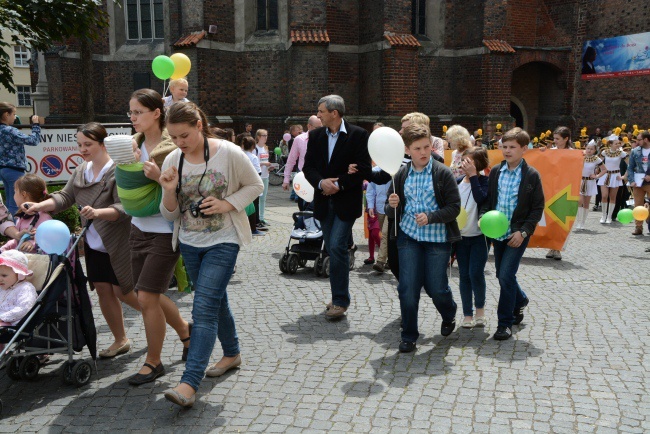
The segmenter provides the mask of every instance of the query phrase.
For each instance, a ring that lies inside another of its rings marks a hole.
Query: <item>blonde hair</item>
[[[263,134],[267,134],[268,136],[268,131],[264,129],[259,129],[256,131],[255,138],[256,143],[259,142],[259,137],[263,135]]]
[[[447,142],[451,144],[456,144],[458,151],[462,152],[471,147],[472,144],[468,130],[460,125],[453,125],[447,130],[446,137]]]
[[[170,81],[169,84],[169,88],[171,88],[175,87],[180,84],[184,84],[188,86],[190,86],[189,85],[188,81],[184,78],[179,78],[181,79],[175,79]]]
[[[411,112],[413,113],[406,114],[401,120],[402,123],[408,121],[414,124],[424,125],[428,127],[430,126],[430,118],[426,114],[419,112]]]

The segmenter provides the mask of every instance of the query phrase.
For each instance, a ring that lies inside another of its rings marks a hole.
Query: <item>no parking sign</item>
[[[61,174],[63,170],[63,162],[58,156],[54,155],[47,155],[43,157],[40,163],[40,169],[43,175],[48,178],[55,178]]]

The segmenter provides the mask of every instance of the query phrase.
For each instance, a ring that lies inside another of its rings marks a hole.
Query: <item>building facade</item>
[[[10,63],[13,73],[13,81],[16,92],[12,93],[7,89],[0,85],[0,101],[10,103],[16,106],[16,113],[22,123],[28,124],[30,116],[34,114],[32,107],[32,91],[31,60],[32,56],[31,51],[26,45],[17,45],[12,43],[10,35],[3,32],[0,36],[6,42],[11,44],[5,51]]]
[[[518,124],[533,134],[567,124],[576,132],[581,127],[609,129],[624,123],[650,127],[650,75],[584,81],[580,76],[582,45],[588,40],[647,31],[650,3],[644,0],[350,0],[124,0],[121,7],[109,1],[105,6],[112,23],[94,47],[95,110],[99,121],[124,121],[130,92],[146,86],[161,91],[165,85],[151,73],[151,61],[156,55],[183,52],[191,59],[189,99],[201,106],[214,124],[242,130],[244,122],[251,121],[255,127],[269,128],[273,136],[279,138],[288,124],[304,121],[315,112],[318,98],[334,92],[346,98],[347,119],[368,127],[377,120],[395,126],[406,112],[421,111],[431,116],[433,133],[439,135],[443,125],[462,124],[471,131],[481,127],[488,136],[498,122],[508,128]],[[46,54],[51,116],[56,123],[80,121],[79,50],[74,40]]]

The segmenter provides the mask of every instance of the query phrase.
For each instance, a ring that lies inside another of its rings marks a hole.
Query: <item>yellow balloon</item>
[[[176,53],[170,56],[170,58],[173,62],[175,67],[174,72],[171,77],[172,80],[183,78],[188,74],[191,68],[191,62],[188,56],[182,53]]]
[[[468,218],[468,216],[467,212],[464,207],[461,207],[460,212],[457,218],[457,222],[459,230],[461,230],[466,226]]]
[[[647,219],[650,213],[648,209],[642,206],[638,206],[633,209],[633,215],[634,219],[638,221],[642,221]]]

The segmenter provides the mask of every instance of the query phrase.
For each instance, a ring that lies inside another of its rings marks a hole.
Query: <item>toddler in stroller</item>
[[[14,250],[8,250],[0,254],[0,327],[5,326],[11,326],[17,324],[29,311],[34,306],[37,296],[35,288],[31,283],[24,279],[33,274],[28,268],[28,260],[24,253]],[[0,344],[0,350],[4,349],[4,344]]]
[[[0,320],[9,325],[0,327],[0,343],[6,344],[5,348],[0,348],[0,368],[5,367],[6,375],[13,380],[34,380],[38,374],[44,357],[48,355],[59,354],[67,355],[67,360],[63,364],[61,372],[64,383],[82,386],[89,382],[92,371],[91,364],[85,360],[75,361],[73,355],[87,347],[93,360],[96,360],[96,332],[91,304],[87,289],[87,282],[76,252],[77,242],[87,229],[86,225],[79,237],[73,237],[74,242],[69,248],[66,256],[58,255],[26,255],[15,250],[4,252],[0,255],[0,303],[4,308],[3,299],[5,293],[16,291],[19,285],[24,291],[26,286],[29,290],[29,295],[20,297],[20,309],[10,308],[11,316],[0,315]],[[16,283],[9,292],[4,288],[12,285],[13,275],[5,276],[5,269],[4,265],[8,265],[17,274],[29,279],[32,283],[18,279]],[[22,255],[18,264],[5,258],[13,258]]]
[[[291,232],[285,252],[280,259],[279,266],[282,273],[295,274],[299,268],[305,267],[308,261],[314,261],[314,265],[313,269],[316,276],[329,277],[329,256],[326,250],[320,223],[313,215],[313,203],[308,203],[303,211],[293,213],[294,226]],[[355,257],[353,253],[350,256],[350,271],[354,268]]]

